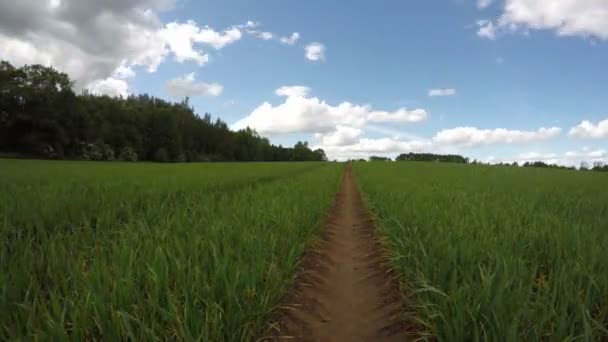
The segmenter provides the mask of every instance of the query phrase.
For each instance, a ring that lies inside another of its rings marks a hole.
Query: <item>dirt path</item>
[[[283,310],[276,339],[294,339],[302,341],[401,341],[410,339],[406,332],[406,325],[401,321],[400,316],[404,308],[404,301],[393,273],[384,264],[385,258],[375,237],[373,224],[363,203],[349,166],[347,166],[336,203],[330,214],[322,240],[316,251],[311,252],[304,257],[302,266],[304,270],[300,275],[296,283],[296,287]]]

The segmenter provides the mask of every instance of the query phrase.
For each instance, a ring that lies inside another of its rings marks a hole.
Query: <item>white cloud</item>
[[[281,43],[287,45],[293,45],[300,39],[300,35],[298,32],[294,32],[291,36],[287,37],[281,37],[280,40]]]
[[[16,6],[14,2],[0,1],[0,59],[5,59],[16,65],[35,64],[51,65],[58,69],[67,73],[77,82],[77,88],[81,89],[92,82],[104,80],[108,77],[120,66],[142,65],[154,71],[167,53],[164,42],[158,39],[157,31],[161,24],[155,13],[168,5],[157,0],[135,0],[127,2],[116,1],[102,4],[92,0],[65,0],[56,2],[51,6],[40,6],[40,1],[30,0],[20,0]]]
[[[608,151],[601,149],[597,149],[593,150],[588,148],[584,148],[577,151],[570,151],[565,153],[565,158],[570,159],[583,159],[593,161],[597,161],[606,160],[608,157]]]
[[[430,89],[428,92],[428,96],[433,97],[437,97],[452,96],[456,94],[456,90],[451,88],[440,88],[436,89]]]
[[[260,23],[258,22],[253,21],[249,20],[244,24],[240,25],[236,25],[237,28],[249,30],[254,29],[260,26]]]
[[[428,141],[422,141],[414,140],[406,141],[393,138],[381,138],[377,139],[361,138],[355,143],[342,145],[322,144],[314,145],[313,148],[322,148],[330,160],[336,159],[341,160],[362,158],[366,158],[372,155],[392,157],[400,153],[417,152],[425,152],[432,148],[432,143]]]
[[[269,32],[260,32],[256,34],[256,37],[261,39],[264,40],[269,40],[273,39],[274,35],[273,33]]]
[[[132,69],[132,68],[127,66],[121,65],[113,72],[112,77],[120,79],[129,79],[133,78],[137,75],[136,74]]]
[[[496,39],[496,29],[497,29],[493,22],[488,20],[480,20],[476,22],[479,27],[477,34],[479,37],[486,38],[492,40]]]
[[[173,97],[212,96],[219,96],[223,91],[223,86],[217,83],[207,84],[209,83],[196,83],[194,73],[190,73],[182,77],[170,80],[166,85],[167,92]]]
[[[116,78],[110,77],[103,80],[98,80],[91,83],[86,87],[92,94],[103,95],[107,95],[113,97],[120,97],[118,96],[127,97],[128,95],[128,85],[126,81]]]
[[[363,133],[361,129],[340,125],[338,125],[335,131],[324,134],[319,133],[315,134],[315,138],[320,139],[320,145],[329,146],[344,146],[349,145],[356,144]]]
[[[310,92],[310,88],[305,86],[282,86],[275,91],[275,94],[279,96],[292,97],[307,97]]]
[[[295,45],[301,36],[298,32],[294,32],[289,36],[280,36],[272,32],[268,31],[262,31],[257,29],[261,26],[261,23],[249,21],[247,24],[234,26],[238,28],[244,29],[246,33],[256,38],[268,41],[271,40],[275,40],[285,45]]]
[[[493,2],[493,0],[477,0],[477,7],[480,9],[484,9],[490,6]]]
[[[180,62],[191,60],[195,61],[200,65],[206,64],[209,60],[209,55],[196,47],[196,44],[205,44],[210,46],[217,50],[221,49],[229,45],[234,43],[242,38],[242,33],[236,25],[220,32],[213,29],[208,26],[201,27],[194,21],[190,20],[184,23],[172,22],[165,25],[165,27],[159,30],[158,34],[161,39],[175,56],[176,60]]]
[[[552,30],[561,36],[574,36],[593,37],[604,40],[608,40],[608,1],[601,0],[506,0],[502,15],[494,21],[481,24],[478,34],[483,37],[494,39],[497,29],[504,31],[537,30]]]
[[[536,141],[544,140],[555,137],[561,133],[561,128],[556,127],[546,128],[541,128],[535,131],[530,131],[508,130],[503,128],[493,129],[481,129],[473,127],[456,127],[458,128],[448,129],[440,131],[434,136],[433,141],[439,144],[448,145],[456,145],[468,147],[479,145],[483,145],[501,143],[505,143],[509,144],[514,143],[528,143]]]
[[[0,59],[5,59],[17,66],[28,64],[51,65],[61,71],[68,73],[76,83],[77,91],[90,85],[108,84],[108,79],[128,79],[134,76],[134,66],[142,66],[152,73],[172,54],[178,62],[194,61],[201,65],[207,63],[209,56],[199,48],[204,45],[218,50],[241,39],[241,28],[252,27],[257,23],[233,26],[219,32],[207,26],[199,26],[195,21],[162,23],[158,14],[174,6],[174,0],[135,0],[123,1],[69,0],[53,0],[42,6],[38,0],[19,0],[17,4],[13,1],[0,1]]]
[[[305,47],[306,54],[305,55],[308,60],[315,61],[321,61],[325,60],[325,47],[322,43],[313,42]]]
[[[592,149],[585,147],[579,150],[564,152],[566,153],[547,153],[531,152],[523,153],[512,159],[504,161],[511,163],[515,161],[519,164],[527,162],[541,161],[550,164],[554,164],[566,166],[573,166],[577,167],[584,163],[588,163],[591,167],[595,163],[601,163],[605,164],[608,163],[608,152],[604,149]],[[503,161],[504,160],[499,160],[495,162]]]
[[[409,110],[402,108],[392,112],[374,110],[368,105],[358,105],[347,102],[343,102],[334,106],[318,98],[309,96],[310,88],[301,86],[288,86],[277,89],[275,93],[280,96],[286,97],[283,103],[275,106],[266,102],[256,108],[246,117],[238,121],[233,125],[233,129],[241,129],[248,126],[255,129],[262,134],[303,133],[316,133],[325,134],[336,130],[336,126],[346,126],[356,128],[362,128],[369,122],[418,122],[427,119],[427,112],[421,109]]]
[[[608,119],[600,121],[596,124],[586,120],[582,121],[579,125],[570,129],[569,135],[573,137],[582,138],[597,138],[595,139],[604,138],[608,138]]]
[[[241,39],[242,35],[241,31],[237,28],[233,27],[222,32],[218,32],[207,26],[203,27],[199,32],[194,38],[194,42],[206,43],[210,45],[216,49],[221,49],[228,45],[233,43]]]
[[[368,115],[368,121],[373,122],[420,122],[426,120],[428,117],[428,113],[423,109],[406,110],[404,107],[393,112],[381,111],[371,111]]]
[[[404,107],[393,112],[373,110],[369,105],[358,105],[347,102],[343,102],[334,106],[315,97],[310,97],[310,88],[303,86],[283,86],[275,91],[276,95],[286,98],[284,102],[276,106],[266,102],[253,110],[251,114],[232,125],[232,129],[237,130],[250,126],[263,134],[304,133],[313,133],[316,143],[313,148],[323,148],[330,159],[366,158],[371,154],[386,156],[404,152],[421,151],[431,147],[433,142],[415,137],[410,140],[401,140],[399,136],[408,136],[408,134],[400,134],[394,129],[383,128],[371,123],[402,122],[417,122],[425,120],[428,115],[423,109],[406,110]],[[396,134],[392,137],[373,139],[363,137],[364,130],[368,129],[372,131],[385,133],[389,131]]]

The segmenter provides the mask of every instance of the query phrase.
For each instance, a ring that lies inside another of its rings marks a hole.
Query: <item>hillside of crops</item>
[[[608,175],[579,171],[407,162],[397,163],[356,163],[354,169],[369,206],[376,217],[377,228],[386,239],[392,255],[391,264],[401,275],[401,279],[415,306],[419,322],[433,335],[442,340],[460,341],[489,340],[527,341],[532,340],[608,340],[608,198]]]
[[[316,233],[337,189],[343,168],[340,164],[320,163],[140,164],[9,160],[0,160],[0,340],[30,339],[73,340],[137,340],[174,339],[219,341],[224,340],[242,341],[255,339],[265,334],[268,317],[283,296],[294,274],[297,260]]]

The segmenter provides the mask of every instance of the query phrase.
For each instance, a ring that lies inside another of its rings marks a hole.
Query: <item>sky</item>
[[[371,155],[394,157],[406,152],[456,153],[486,162],[539,161],[578,166],[582,161],[608,163],[608,0],[380,0],[376,1],[212,0],[0,0],[0,58],[16,65],[40,63],[70,74],[78,89],[113,96],[144,93],[179,102],[187,96],[198,114],[209,113],[227,122],[233,130],[250,126],[276,144],[287,146],[304,139],[313,148],[323,148],[330,159],[366,158]]]

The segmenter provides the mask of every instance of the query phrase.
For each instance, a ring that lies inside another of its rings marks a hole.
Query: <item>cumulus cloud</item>
[[[582,149],[560,153],[551,153],[529,152],[523,153],[510,160],[503,160],[510,163],[515,161],[521,164],[527,162],[541,161],[550,164],[554,164],[568,166],[578,166],[585,162],[592,166],[595,163],[601,163],[605,164],[608,163],[608,151],[604,149],[592,149],[584,146]]]
[[[506,0],[503,12],[500,17],[493,21],[487,21],[480,24],[478,35],[487,38],[494,39],[497,31],[544,30],[552,30],[561,36],[576,36],[593,37],[604,40],[608,39],[608,1],[601,0]]]
[[[361,129],[340,125],[338,125],[335,131],[324,134],[319,133],[315,134],[315,138],[319,140],[321,145],[326,146],[345,146],[349,145],[356,144],[363,133]]]
[[[284,103],[274,106],[266,101],[256,108],[246,117],[238,121],[233,125],[233,129],[241,129],[248,126],[263,134],[302,133],[319,133],[323,134],[335,131],[337,126],[345,126],[357,128],[361,128],[370,122],[417,122],[425,120],[429,115],[422,109],[409,110],[402,108],[392,112],[374,110],[368,105],[359,105],[348,102],[332,105],[316,97],[309,96],[310,88],[302,86],[285,86],[276,90],[276,95],[285,97]]]
[[[190,20],[184,23],[173,22],[166,24],[163,28],[158,31],[159,38],[175,56],[176,61],[181,62],[191,60],[195,61],[201,66],[205,64],[209,61],[209,55],[196,46],[202,44],[208,45],[218,50],[236,42],[242,38],[242,33],[236,25],[222,31],[216,31],[208,26],[201,27],[194,21]]]
[[[128,85],[126,81],[122,79],[112,78],[114,77],[109,77],[102,80],[98,80],[90,83],[87,87],[90,93],[98,95],[105,95],[113,97],[120,97],[118,96],[127,97],[128,95]]]
[[[300,36],[301,35],[297,32],[293,32],[291,36],[287,37],[281,37],[280,40],[281,43],[287,45],[293,45],[299,40]]]
[[[219,50],[241,39],[241,27],[248,27],[255,24],[235,25],[219,32],[208,26],[199,26],[195,21],[162,23],[158,14],[173,7],[174,0],[111,0],[107,1],[85,0],[55,0],[51,1],[21,0],[17,2],[0,1],[0,59],[5,59],[16,65],[31,64],[49,65],[69,74],[76,82],[77,89],[89,87],[90,91],[98,93],[111,91],[124,93],[125,80],[135,76],[133,66],[141,66],[153,73],[168,56],[173,55],[178,62],[193,61],[203,66],[209,60],[208,54],[201,50],[201,46]]]
[[[473,127],[458,127],[451,129],[441,130],[433,137],[433,141],[439,144],[448,145],[456,145],[468,147],[480,145],[484,145],[500,143],[508,143],[506,144],[516,143],[520,144],[549,139],[561,134],[561,128],[556,127],[546,128],[541,128],[535,131],[508,130],[503,128],[493,129],[481,129]]]
[[[424,139],[403,140],[396,134],[392,137],[373,139],[364,137],[366,129],[376,132],[384,130],[377,124],[386,123],[410,123],[423,121],[427,119],[428,115],[424,109],[416,109],[410,110],[401,108],[391,112],[387,111],[375,110],[370,105],[360,105],[344,102],[333,105],[310,95],[310,88],[303,86],[284,86],[276,89],[275,94],[285,98],[281,104],[275,105],[266,102],[256,108],[246,117],[232,125],[232,129],[236,130],[250,127],[265,135],[296,133],[306,133],[313,134],[315,141],[313,148],[323,148],[330,159],[364,158],[370,154],[384,155],[397,153],[423,150],[432,146],[432,142]]]
[[[112,77],[120,79],[130,79],[135,77],[136,75],[132,68],[127,66],[121,65],[113,72]]]
[[[570,129],[569,134],[571,137],[584,138],[593,138],[597,139],[604,138],[608,138],[608,118],[595,124],[589,121],[585,120],[578,125]]]
[[[381,111],[370,111],[368,115],[368,121],[373,122],[418,122],[426,120],[428,116],[427,112],[423,109],[406,110],[404,107],[393,112]]]
[[[329,159],[345,160],[350,159],[366,158],[372,155],[392,157],[400,153],[417,152],[428,152],[432,147],[432,142],[421,140],[401,140],[387,137],[378,139],[362,138],[355,143],[349,144],[336,145],[321,143],[312,147],[315,149],[322,148],[325,152]]]
[[[183,97],[190,96],[188,97],[201,96],[219,96],[223,91],[223,86],[217,83],[210,84],[201,82],[195,82],[195,75],[193,72],[182,77],[170,80],[167,82],[166,87],[167,92],[173,97]]]
[[[604,149],[596,149],[584,148],[577,151],[570,151],[565,153],[565,159],[581,159],[593,161],[606,161],[608,158],[608,152]]]
[[[225,30],[222,32],[218,32],[207,26],[199,30],[198,34],[193,36],[193,41],[196,42],[205,43],[210,45],[216,49],[221,49],[228,45],[233,43],[241,39],[242,35],[241,31],[235,27]]]
[[[325,60],[325,46],[322,44],[317,42],[313,42],[305,47],[305,55],[308,60],[315,61],[321,61]]]
[[[126,61],[126,66],[135,65],[143,65],[152,70],[156,68],[167,52],[162,41],[158,39],[157,31],[161,25],[156,13],[167,6],[167,2],[155,0],[111,1],[102,3],[92,0],[65,0],[46,4],[33,0],[22,0],[16,3],[8,1],[0,2],[0,58],[7,59],[16,65],[39,63],[45,65],[51,65],[71,75],[81,87],[96,80],[104,80]]]
[[[428,92],[428,96],[433,97],[437,97],[452,96],[456,94],[456,90],[451,88],[439,88],[435,89],[430,89]]]

